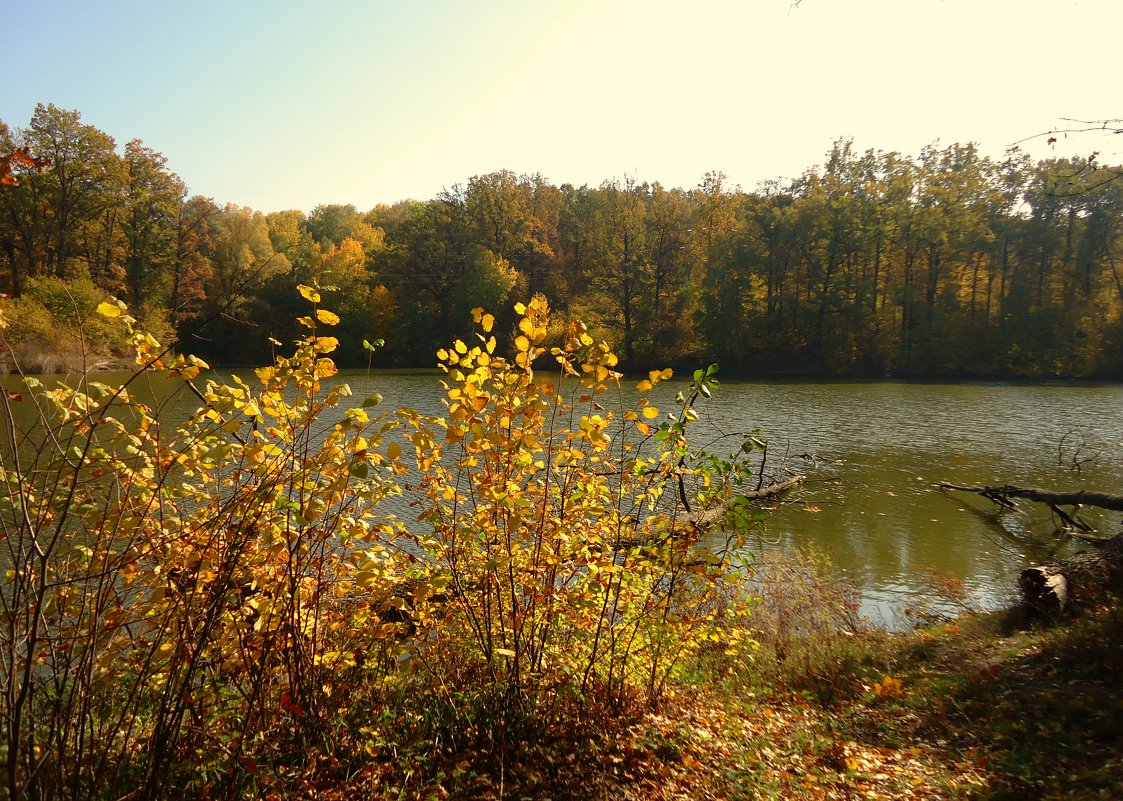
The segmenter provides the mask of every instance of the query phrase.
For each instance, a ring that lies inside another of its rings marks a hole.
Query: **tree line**
[[[116,294],[158,336],[178,338],[181,349],[220,363],[261,363],[272,343],[297,337],[297,284],[334,288],[341,365],[367,365],[363,341],[385,340],[378,365],[431,366],[437,348],[470,330],[473,307],[492,309],[508,327],[513,302],[541,292],[565,315],[583,318],[594,335],[614,345],[628,369],[717,361],[725,373],[938,377],[1123,376],[1123,187],[1118,168],[1080,159],[1033,160],[1014,148],[999,160],[981,154],[974,144],[929,145],[916,156],[855,148],[850,140],[835,141],[823,161],[797,178],[765,182],[749,192],[729,185],[721,172],[708,173],[694,189],[669,188],[631,176],[579,187],[503,170],[473,177],[425,201],[410,200],[362,211],[347,203],[268,213],[191,194],[161,154],[133,139],[120,152],[113,138],[82,121],[79,112],[39,104],[26,129],[0,124],[0,153],[24,147],[51,163],[0,192],[0,290],[21,305],[11,338],[51,342],[82,306]]]

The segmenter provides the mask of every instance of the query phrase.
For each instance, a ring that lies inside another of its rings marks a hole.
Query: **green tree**
[[[186,186],[179,177],[167,170],[165,157],[137,140],[132,140],[126,145],[124,161],[129,173],[121,226],[125,244],[125,275],[130,304],[150,329],[156,331],[162,328],[167,314],[177,254],[177,217],[187,193]]]

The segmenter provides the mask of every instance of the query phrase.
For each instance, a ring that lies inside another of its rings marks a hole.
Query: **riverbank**
[[[721,659],[699,667],[695,685],[671,692],[658,708],[626,718],[611,732],[592,720],[570,721],[565,733],[520,745],[499,762],[495,754],[465,752],[444,756],[442,764],[377,761],[344,778],[331,758],[318,761],[301,782],[307,798],[382,798],[851,799],[1094,799],[1123,797],[1123,683],[1123,613],[1104,608],[1081,620],[1053,628],[1026,627],[1012,613],[980,613],[905,633],[869,632],[840,636],[838,647],[819,654],[820,661],[777,672],[766,658],[750,675],[721,671]]]

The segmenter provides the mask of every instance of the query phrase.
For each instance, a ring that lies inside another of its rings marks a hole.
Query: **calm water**
[[[814,545],[828,552],[837,569],[861,588],[866,612],[885,625],[901,625],[900,609],[927,597],[932,570],[961,579],[980,604],[996,606],[1013,596],[1017,574],[1026,565],[1049,557],[1065,544],[1054,535],[1056,524],[1046,509],[1025,503],[1021,512],[998,514],[990,502],[971,494],[942,492],[932,485],[942,480],[963,485],[1007,483],[1061,490],[1091,489],[1123,493],[1123,385],[970,383],[966,384],[727,382],[701,410],[713,438],[762,428],[769,445],[768,466],[809,475],[808,483],[771,517],[764,532],[752,542],[754,552]],[[440,413],[439,374],[431,373],[344,373],[357,399],[378,392],[384,397],[383,410],[409,406],[423,412]],[[1108,534],[1120,530],[1119,515],[1088,514],[1086,518]],[[186,394],[167,399],[169,415],[184,415],[197,404]],[[678,387],[670,382],[663,386],[666,409]],[[166,398],[167,386],[153,385],[155,395]]]

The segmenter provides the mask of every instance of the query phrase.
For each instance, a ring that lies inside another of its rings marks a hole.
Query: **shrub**
[[[321,308],[318,288],[299,286],[313,310],[298,321],[308,329],[292,354],[256,371],[256,388],[239,378],[202,380],[207,365],[192,357],[173,356],[116,303],[97,304],[98,325],[120,326],[141,367],[123,384],[108,385],[87,374],[76,386],[45,387],[33,378],[1,400],[9,424],[0,482],[0,558],[8,578],[1,587],[0,680],[5,789],[11,798],[151,798],[236,794],[290,782],[315,752],[369,759],[422,735],[437,747],[442,738],[477,736],[508,750],[554,721],[585,709],[624,709],[635,699],[656,700],[682,661],[720,633],[718,608],[745,576],[731,566],[737,540],[707,548],[701,522],[730,498],[738,465],[699,459],[687,443],[697,400],[717,382],[702,370],[661,424],[649,392],[671,372],[655,371],[638,385],[638,402],[619,415],[599,404],[620,381],[613,354],[575,322],[554,356],[558,374],[547,381],[534,372],[549,322],[544,299],[521,305],[513,360],[498,355],[492,316],[475,309],[479,344],[456,343],[438,354],[447,373],[447,416],[433,420],[404,409],[394,418],[371,416],[376,397],[347,409],[348,385],[333,383],[336,315]],[[386,437],[400,424],[412,442],[423,503],[422,529],[378,515],[377,503],[400,488],[408,469],[400,443]],[[164,422],[136,388],[157,376],[199,396],[202,406],[181,426]],[[379,721],[409,722],[393,736],[373,735]],[[37,417],[33,427],[14,426],[19,403]]]
[[[516,309],[520,316],[513,360],[497,355],[492,317],[476,309],[477,343],[458,342],[437,354],[447,375],[447,417],[435,421],[405,410],[401,413],[416,449],[426,503],[422,516],[434,530],[416,541],[428,556],[430,595],[440,600],[418,611],[425,632],[439,631],[440,637],[418,636],[417,652],[439,680],[453,680],[443,669],[455,653],[459,672],[467,659],[510,714],[544,714],[568,696],[595,696],[620,704],[637,695],[656,700],[675,667],[717,631],[715,600],[746,577],[731,565],[737,546],[705,547],[702,517],[729,501],[737,471],[733,464],[711,473],[700,470],[686,433],[697,414],[693,404],[713,385],[712,372],[700,372],[661,425],[649,393],[670,371],[653,371],[638,385],[635,405],[618,413],[600,403],[620,382],[615,356],[577,323],[569,325],[563,346],[548,349],[558,369],[545,379],[536,369],[550,325],[547,303],[540,296]],[[701,491],[688,501],[685,492],[687,476],[700,478]],[[669,498],[681,488],[686,506]]]
[[[864,666],[877,657],[866,638],[875,635],[869,623],[860,613],[860,595],[856,587],[833,570],[828,556],[820,550],[805,548],[789,553],[769,550],[754,563],[754,590],[758,597],[749,626],[752,639],[759,647],[753,668],[759,682],[767,686],[814,693],[823,701],[830,702],[852,689],[863,676]]]
[[[38,424],[5,444],[0,523],[7,576],[0,593],[5,623],[0,635],[7,660],[0,666],[6,762],[5,785],[11,798],[101,798],[136,790],[153,799],[220,777],[231,788],[257,773],[258,760],[277,759],[285,744],[325,736],[332,681],[346,676],[355,654],[381,637],[352,586],[394,572],[397,557],[385,546],[395,528],[370,516],[369,507],[395,487],[385,479],[394,466],[380,446],[383,429],[360,408],[334,412],[349,393],[344,384],[325,390],[320,382],[336,373],[328,354],[335,346],[308,317],[309,332],[292,355],[259,372],[262,389],[210,380],[200,392],[205,405],[182,426],[168,430],[134,391],[143,377],[160,373],[187,383],[206,366],[196,359],[171,357],[146,333],[131,331],[140,369],[124,385],[108,386],[87,377],[76,386],[43,387],[28,377],[26,394],[3,396],[8,420],[14,419],[13,403],[36,404]],[[120,306],[99,306],[103,316],[133,328]]]
[[[86,370],[104,369],[107,365],[125,363],[131,354],[129,338],[125,331],[96,313],[97,305],[105,299],[105,294],[87,279],[66,280],[54,278],[29,280],[25,295],[5,303],[9,327],[3,332],[0,353],[0,364],[6,364],[7,369],[44,373],[80,373]]]

